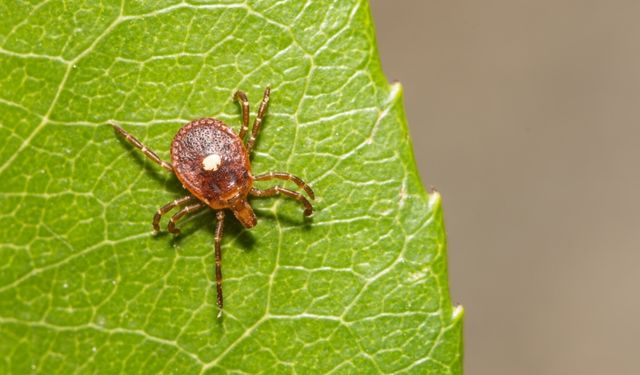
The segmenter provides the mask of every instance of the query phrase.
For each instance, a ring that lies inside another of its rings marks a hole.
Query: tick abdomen
[[[253,184],[248,157],[242,141],[229,127],[219,120],[211,118],[204,118],[193,121],[181,128],[174,138],[171,148],[171,156],[175,173],[186,189],[214,209],[220,209],[229,207],[229,201],[237,197],[246,197]]]

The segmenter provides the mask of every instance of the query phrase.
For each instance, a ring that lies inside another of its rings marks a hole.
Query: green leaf
[[[54,1],[1,3],[0,16],[0,203],[0,373],[212,373],[461,373],[462,309],[452,307],[448,292],[444,231],[440,195],[425,192],[417,175],[402,105],[402,87],[385,81],[376,51],[373,25],[366,1],[153,1]],[[306,179],[317,193],[313,220],[303,220],[298,202],[282,198],[252,199],[260,223],[249,232],[228,214],[223,241],[225,317],[216,320],[213,244],[214,214],[209,209],[182,222],[182,236],[152,235],[151,219],[157,207],[185,194],[179,182],[115,135],[106,122],[114,119],[167,161],[171,139],[180,126],[197,117],[216,117],[239,129],[241,111],[231,96],[237,88],[247,91],[254,111],[266,85],[272,86],[271,102],[252,162],[254,172],[289,171]]]

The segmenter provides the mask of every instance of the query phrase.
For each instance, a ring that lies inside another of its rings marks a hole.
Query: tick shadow
[[[255,209],[256,214],[258,217],[258,221],[262,220],[270,222],[270,225],[275,222],[279,221],[285,225],[291,227],[298,227],[305,231],[311,231],[314,218],[313,216],[309,217],[300,214],[300,216],[280,213],[269,210],[263,210]]]
[[[243,227],[241,223],[237,220],[231,212],[227,211],[227,214],[225,218],[225,234],[230,237],[236,242],[237,242],[244,251],[247,252],[253,251],[256,241],[255,237],[250,230]]]
[[[171,238],[171,245],[176,246],[180,244],[183,239],[191,235],[195,232],[203,229],[207,231],[211,240],[210,244],[213,249],[217,221],[214,210],[206,208],[201,211],[190,216],[179,222],[177,226],[181,231],[180,235],[176,236],[169,233],[164,229],[155,237],[159,238]],[[225,217],[222,241],[223,249],[226,241],[235,241],[243,251],[248,252],[253,251],[257,241],[251,230],[244,228],[229,210],[225,210]],[[292,215],[280,214],[265,210],[255,210],[258,220],[258,226],[262,220],[262,225],[275,225],[275,221],[280,221],[284,225],[294,228],[300,228],[304,231],[311,230],[313,222],[313,217],[307,217],[297,218]]]
[[[178,222],[177,226],[181,231],[180,235],[176,236],[165,231],[161,232],[157,237],[166,237],[171,236],[171,245],[176,246],[180,244],[183,239],[191,235],[195,232],[203,229],[207,231],[211,240],[210,245],[213,250],[217,222],[215,211],[209,208],[205,208],[200,212],[196,213],[182,221]],[[232,240],[238,243],[243,250],[248,252],[252,250],[256,242],[255,238],[250,231],[246,229],[238,222],[230,211],[226,210],[225,214],[222,242],[223,250],[226,242]]]

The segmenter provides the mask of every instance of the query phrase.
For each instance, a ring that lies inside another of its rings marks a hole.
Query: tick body
[[[252,188],[254,179],[251,174],[249,156],[241,139],[228,127],[220,121],[212,118],[205,118],[193,121],[179,130],[172,143],[171,150],[171,156],[174,168],[174,172],[183,185],[192,195],[205,204],[215,210],[230,209],[247,229],[256,225],[256,218],[246,199]]]
[[[133,136],[116,124],[110,123],[122,137],[145,154],[150,159],[162,167],[174,173],[190,194],[175,200],[158,209],[153,219],[153,228],[157,233],[162,216],[175,208],[182,208],[170,218],[167,228],[169,232],[177,235],[181,232],[176,227],[176,222],[186,215],[207,207],[216,211],[215,252],[215,269],[217,293],[218,318],[222,315],[223,301],[221,259],[221,244],[225,213],[229,209],[245,228],[253,228],[257,223],[257,218],[248,201],[248,196],[265,197],[280,195],[295,199],[304,206],[304,216],[311,216],[313,209],[308,199],[301,193],[279,186],[261,190],[253,187],[254,181],[278,179],[291,181],[304,191],[310,198],[314,198],[313,190],[301,179],[287,172],[271,172],[254,176],[251,171],[250,157],[268,105],[271,90],[267,87],[250,134],[248,134],[249,124],[249,103],[245,94],[239,90],[234,96],[242,108],[242,126],[238,134],[221,121],[213,118],[204,118],[192,121],[181,128],[173,139],[171,146],[171,164],[160,159],[155,152],[145,146]]]

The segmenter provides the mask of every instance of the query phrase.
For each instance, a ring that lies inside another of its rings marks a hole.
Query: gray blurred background
[[[465,306],[465,374],[639,374],[640,334],[640,87],[640,1],[498,0],[371,0],[384,71],[390,81],[401,81],[405,89],[405,103],[417,160],[425,186],[435,185],[443,197],[449,244],[449,273],[453,300]]]

